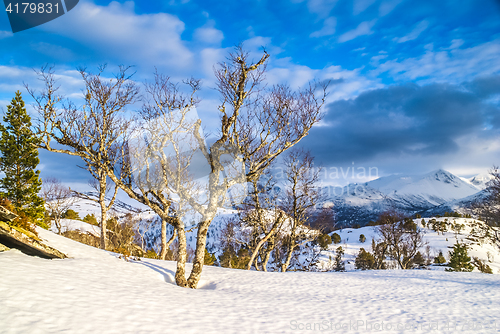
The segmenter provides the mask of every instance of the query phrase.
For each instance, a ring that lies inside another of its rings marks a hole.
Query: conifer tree
[[[467,253],[467,244],[461,244],[457,242],[454,246],[452,251],[450,253],[450,258],[449,265],[452,269],[445,269],[446,271],[450,271],[469,272],[473,270],[472,264],[470,263],[471,259]]]
[[[33,222],[43,226],[44,210],[44,201],[38,196],[42,182],[39,175],[40,171],[35,169],[39,163],[37,146],[39,141],[30,129],[31,125],[31,119],[26,110],[25,105],[20,92],[17,90],[16,95],[8,106],[3,118],[4,124],[0,124],[0,151],[2,155],[0,158],[0,170],[5,174],[3,179],[0,180],[1,195],[10,200],[17,212],[25,215]]]

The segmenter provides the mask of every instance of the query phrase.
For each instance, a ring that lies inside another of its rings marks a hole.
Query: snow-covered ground
[[[430,254],[432,258],[438,255],[441,250],[447,261],[449,258],[449,252],[457,241],[469,245],[468,254],[471,258],[476,257],[483,261],[490,266],[494,274],[500,274],[500,248],[498,244],[493,242],[495,230],[487,227],[487,225],[482,222],[472,218],[464,218],[442,217],[440,218],[424,218],[426,225],[431,219],[435,219],[438,222],[447,222],[447,232],[436,232],[427,225],[424,228],[421,223],[423,219],[414,219],[414,222],[423,230],[425,243],[430,247]],[[322,261],[327,262],[330,257],[335,257],[335,249],[341,245],[345,253],[344,258],[347,270],[354,270],[354,261],[361,247],[370,252],[372,240],[378,238],[376,231],[377,227],[371,226],[367,226],[359,229],[348,228],[336,231],[329,234],[338,233],[341,238],[341,243],[330,245],[327,251],[323,251]],[[459,233],[451,230],[454,224],[464,225]],[[477,237],[483,235],[485,230],[490,230],[490,237]],[[366,237],[366,241],[362,244],[359,240],[361,233]],[[424,246],[420,251],[423,256],[426,256],[426,250]],[[429,269],[438,270],[445,270],[441,267],[432,267]],[[496,229],[499,236],[500,232]],[[476,267],[473,271],[477,271]]]
[[[441,271],[409,270],[360,271],[340,273],[308,273],[302,272],[272,273],[205,267],[199,289],[191,290],[177,287],[172,283],[175,266],[174,262],[145,259],[137,262],[127,262],[110,253],[78,243],[41,229],[39,235],[51,245],[72,257],[64,260],[47,260],[25,255],[14,249],[0,254],[0,333],[275,333],[317,332],[380,333],[493,333],[500,332],[500,276],[477,273],[450,273]]]
[[[87,233],[87,232],[96,236],[100,236],[100,227],[95,225],[89,224],[85,222],[77,220],[67,219],[62,219],[60,220],[61,228],[61,232],[64,232],[70,230],[77,230],[82,232]],[[53,222],[50,229],[53,232],[57,233],[57,228],[56,226]]]

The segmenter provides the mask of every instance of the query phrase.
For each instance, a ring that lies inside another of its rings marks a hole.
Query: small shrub
[[[69,230],[61,233],[61,235],[68,238],[84,244],[98,248],[100,247],[100,238],[89,233],[84,233],[80,231],[76,230]]]
[[[327,234],[323,234],[319,236],[317,242],[318,240],[318,243],[322,250],[323,249],[327,249],[328,247],[332,242],[332,238]]]
[[[490,274],[494,274],[490,266],[489,268],[489,265],[479,259],[480,258],[474,257],[472,263],[480,272]]]
[[[83,218],[83,222],[85,222],[89,224],[98,226],[99,224],[94,214],[92,213],[93,214],[88,214]]]
[[[337,271],[345,271],[345,265],[343,261],[342,260],[343,254],[344,256],[344,251],[342,247],[340,245],[336,250],[335,262],[335,266],[334,270]]]
[[[205,249],[204,264],[205,265],[211,266],[215,264],[216,259],[215,255],[213,253],[209,253],[207,249]]]
[[[250,259],[250,256],[248,250],[243,248],[239,249],[236,253],[230,246],[224,249],[222,254],[219,258],[219,262],[222,267],[232,268],[237,269],[246,269],[248,263]]]
[[[362,244],[363,243],[366,241],[366,236],[365,238],[364,234],[361,234],[359,238],[359,240]]]
[[[147,251],[144,255],[144,257],[152,259],[158,259],[158,254],[153,250],[151,249]]]
[[[416,266],[421,267],[425,265],[426,263],[425,259],[424,258],[420,252],[417,252],[412,260],[412,263]]]
[[[339,244],[341,242],[341,238],[339,234],[337,233],[333,233],[331,237],[332,242],[335,244]]]
[[[442,264],[446,263],[446,260],[443,255],[442,251],[440,251],[438,255],[434,259],[434,263],[437,264]]]
[[[63,219],[82,220],[81,219],[79,216],[79,213],[71,209],[68,209],[62,216]]]
[[[361,248],[359,253],[355,260],[355,268],[363,270],[374,269],[375,265],[375,259],[373,255],[365,250],[364,248]]]

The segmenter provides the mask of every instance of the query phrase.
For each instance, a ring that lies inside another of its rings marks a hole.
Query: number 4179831
[[[11,13],[13,12],[17,14],[22,12],[23,14],[27,13],[36,14],[34,13],[42,14],[47,13],[45,14],[50,14],[54,11],[58,14],[59,7],[58,3],[54,4],[50,3],[20,3],[22,4],[16,3],[13,6],[10,2],[6,8],[7,12]]]

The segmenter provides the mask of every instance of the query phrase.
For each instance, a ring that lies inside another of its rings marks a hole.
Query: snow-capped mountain
[[[329,194],[329,201],[334,202],[334,209],[337,216],[337,222],[342,225],[347,226],[354,224],[365,225],[371,220],[376,220],[379,214],[388,209],[395,209],[410,214],[427,211],[445,204],[472,196],[478,193],[482,187],[462,179],[445,170],[440,169],[426,174],[407,176],[396,175],[384,177],[362,184],[351,184],[339,190],[331,187],[321,189]],[[479,176],[475,179],[477,184],[483,184],[479,181],[485,179]]]
[[[489,173],[482,173],[468,179],[469,182],[473,185],[477,187],[478,189],[482,190],[487,188],[487,184],[493,179],[493,176]]]

